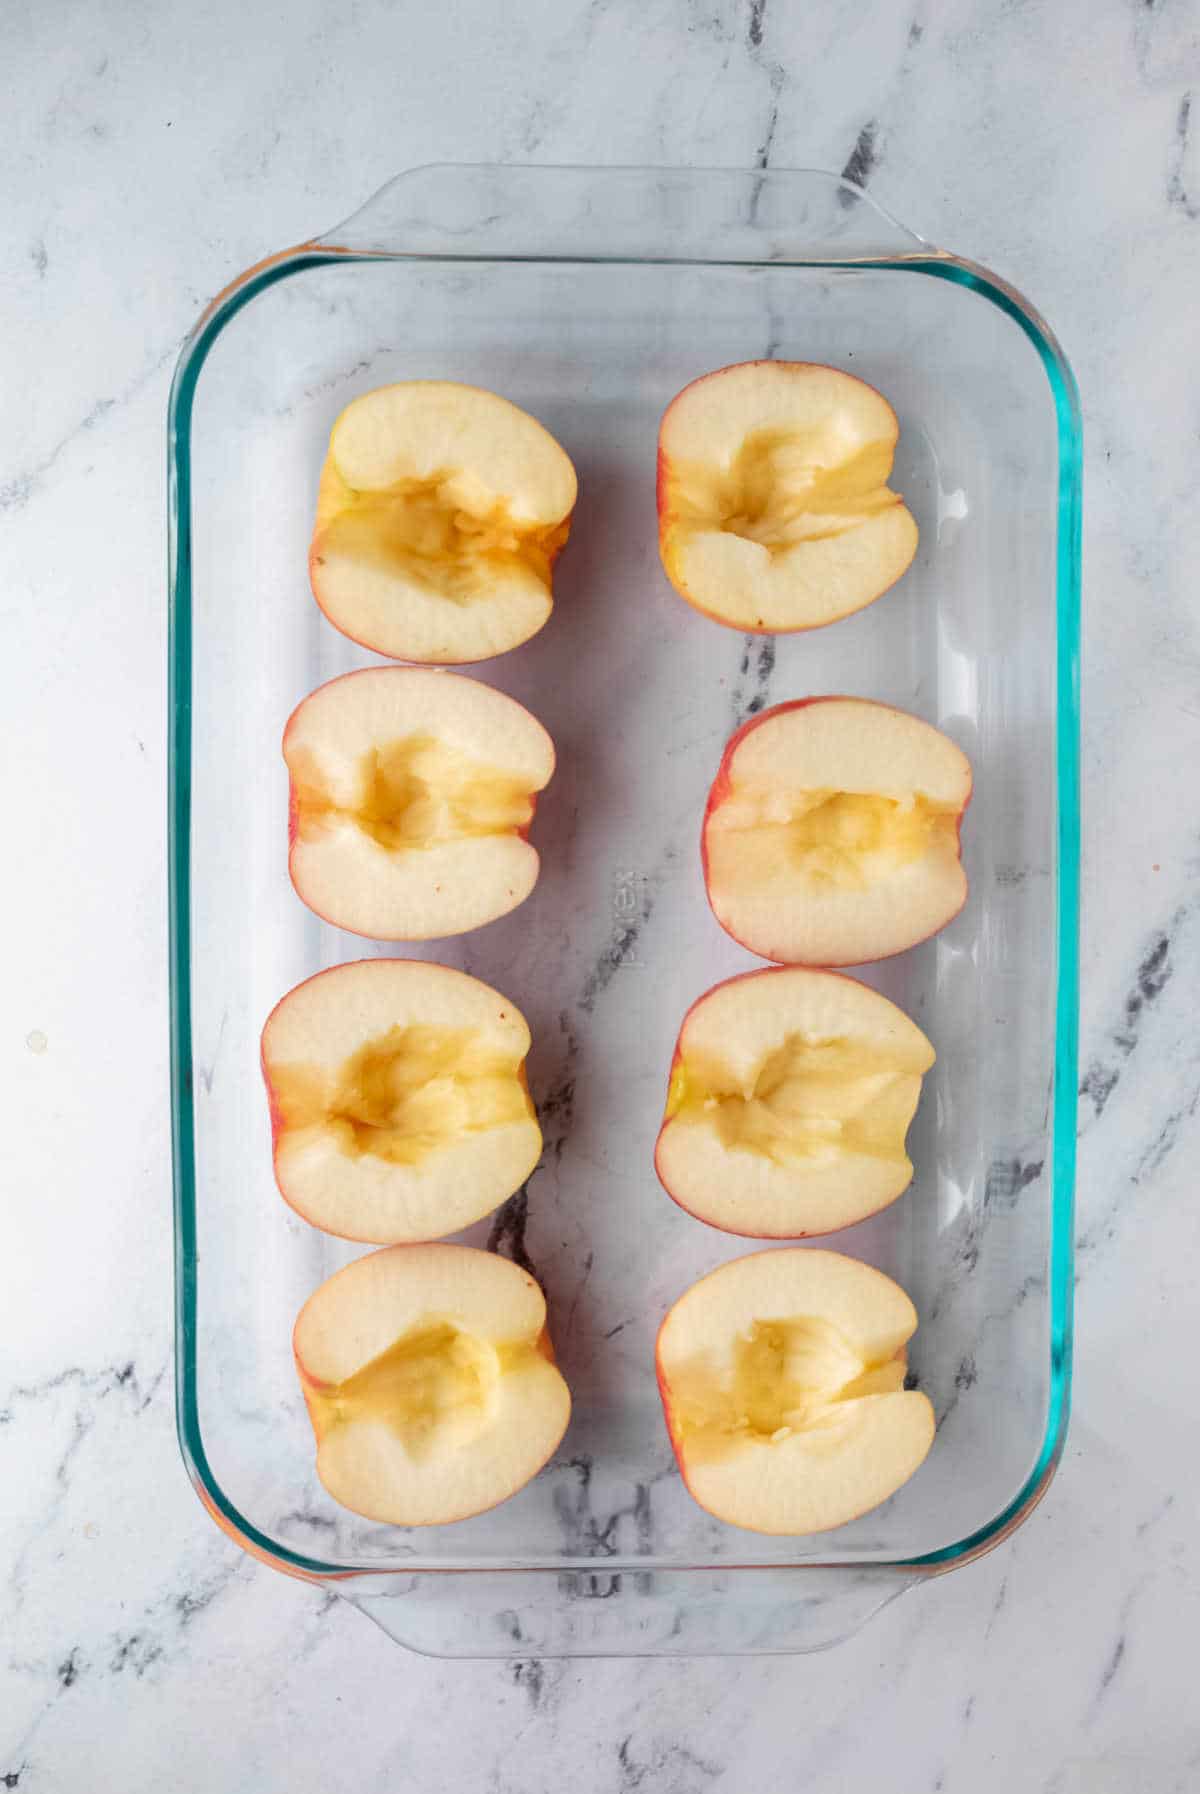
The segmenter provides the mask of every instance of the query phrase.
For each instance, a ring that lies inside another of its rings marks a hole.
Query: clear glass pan
[[[247,271],[202,317],[182,353],[171,398],[171,845],[178,1410],[183,1457],[206,1506],[237,1542],[282,1570],[332,1584],[416,1649],[476,1654],[806,1649],[838,1637],[919,1576],[966,1561],[1019,1524],[1047,1486],[1063,1444],[1069,1392],[1078,889],[1077,696],[1080,428],[1073,377],[1050,331],[1011,287],[903,231],[852,185],[825,174],[437,167],[401,175],[340,229]],[[275,1193],[258,1034],[277,997],[311,972],[349,958],[400,951],[337,932],[306,911],[287,882],[281,728],[298,699],[329,677],[373,660],[327,625],[308,594],[305,559],[317,475],[333,417],[358,392],[413,376],[464,380],[499,390],[546,422],[578,465],[582,491],[551,622],[529,645],[471,672],[524,700],[556,738],[560,768],[537,813],[543,877],[522,909],[478,932],[415,952],[473,972],[513,996],[534,1030],[530,1074],[548,1149],[524,1196],[464,1237],[528,1261],[545,1287],[575,1414],[559,1457],[511,1503],[457,1526],[410,1532],[357,1520],[322,1492],[289,1348],[293,1318],[318,1281],[359,1252],[306,1226]],[[752,1246],[692,1221],[659,1188],[650,1162],[675,1030],[695,995],[753,961],[710,918],[699,874],[698,823],[722,745],[736,724],[764,704],[822,691],[875,697],[915,711],[951,734],[972,757],[977,784],[963,839],[972,893],[963,914],[931,943],[862,974],[920,1022],[939,1051],[910,1139],[915,1183],[889,1211],[828,1243],[879,1264],[910,1290],[921,1317],[911,1365],[939,1412],[938,1440],[922,1471],[885,1506],[833,1534],[763,1538],[709,1520],[675,1474],[655,1387],[652,1340],[666,1306],[700,1274]],[[900,414],[896,483],[922,529],[917,563],[898,587],[864,612],[810,636],[746,638],[696,616],[672,594],[657,564],[653,474],[658,420],[669,398],[701,371],[762,356],[832,362],[878,385]]]

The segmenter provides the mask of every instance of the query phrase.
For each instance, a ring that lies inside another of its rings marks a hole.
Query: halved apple
[[[936,1424],[928,1397],[905,1388],[907,1342],[918,1324],[914,1307],[902,1289],[882,1273],[838,1253],[801,1247],[754,1254],[725,1264],[692,1286],[669,1311],[658,1335],[656,1365],[668,1430],[684,1482],[699,1505],[723,1521],[761,1533],[808,1534],[840,1526],[882,1503],[913,1475],[930,1449]]]
[[[656,1147],[655,1167],[667,1192],[689,1213],[728,1232],[763,1238],[796,1238],[845,1228],[889,1204],[906,1189],[913,1175],[904,1140],[935,1052],[922,1032],[890,1001],[842,974],[794,968],[774,968],[741,974],[711,989],[693,1004],[682,1024],[673,1060],[665,1116]]]
[[[718,920],[734,938],[762,957],[786,963],[822,966],[854,965],[894,955],[937,932],[960,911],[968,888],[960,857],[960,826],[972,789],[971,765],[956,744],[934,727],[898,709],[856,698],[824,697],[781,704],[751,719],[728,742],[706,806],[701,853],[709,901]]]
[[[669,405],[660,428],[657,483],[661,558],[668,577],[683,598],[713,619],[742,631],[788,632],[826,625],[871,603],[903,576],[917,551],[918,527],[898,494],[888,487],[898,433],[897,417],[885,399],[863,381],[829,367],[809,363],[761,361],[729,366],[691,382]]]
[[[465,932],[512,910],[528,895],[536,881],[540,858],[526,838],[537,798],[554,771],[554,746],[543,727],[516,701],[467,677],[425,669],[376,668],[343,675],[318,688],[296,708],[285,729],[283,751],[290,775],[289,867],[296,892],[318,914],[341,928],[380,939],[421,940]]]
[[[533,1477],[558,1447],[570,1415],[570,1393],[554,1362],[542,1291],[532,1276],[506,1259],[468,1247],[434,1244],[393,1246],[361,1258],[329,1278],[310,1297],[296,1321],[293,1342],[296,1365],[317,1442],[317,1473],[326,1490],[342,1505],[372,1520],[410,1527],[450,1522],[484,1511],[511,1497]]]
[[[311,583],[319,606],[339,630],[365,646],[400,660],[447,663],[482,660],[514,648],[540,630],[552,611],[552,567],[567,539],[577,490],[574,467],[558,443],[534,418],[496,394],[453,382],[413,381],[376,389],[351,402],[335,422],[320,482],[310,558]]]
[[[343,1238],[381,1244],[434,1240],[481,1219],[517,1190],[539,1162],[542,1140],[524,1072],[531,1037],[523,1016],[508,999],[473,977],[429,962],[377,959],[332,967],[294,988],[275,1007],[262,1032],[262,1064],[270,1105],[276,1178],[283,1198],[310,1223]]]

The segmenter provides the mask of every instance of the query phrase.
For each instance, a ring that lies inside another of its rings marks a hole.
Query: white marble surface
[[[0,543],[5,776],[4,1243],[0,1272],[0,1566],[4,1569],[0,1787],[41,1791],[326,1789],[676,1794],[781,1789],[1166,1794],[1200,1784],[1200,1728],[1191,1717],[1200,1560],[1195,1543],[1194,1176],[1200,1070],[1192,1001],[1200,943],[1196,806],[1200,408],[1194,301],[1200,257],[1200,41],[1190,0],[834,4],[581,0],[413,5],[58,4],[4,11]],[[396,169],[437,158],[849,165],[906,223],[1010,276],[1044,308],[1074,360],[1087,412],[1085,652],[1087,830],[1076,1411],[1064,1466],[1044,1503],[1016,1538],[975,1566],[904,1597],[853,1640],[818,1658],[709,1663],[441,1664],[404,1655],[355,1611],[240,1557],[208,1523],[179,1468],[172,1420],[165,993],[163,407],[177,346],[203,301],[252,260],[334,222]]]

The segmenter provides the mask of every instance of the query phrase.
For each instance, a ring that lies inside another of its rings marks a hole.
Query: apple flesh
[[[922,1393],[905,1390],[906,1346],[918,1320],[909,1297],[887,1276],[849,1257],[815,1248],[792,1247],[750,1255],[723,1265],[691,1287],[671,1308],[657,1337],[657,1370],[668,1430],[683,1479],[697,1503],[720,1520],[764,1534],[807,1534],[839,1526],[881,1504],[914,1474],[931,1447],[935,1426],[932,1406]]]
[[[277,1004],[262,1033],[262,1063],[270,1107],[276,1180],[283,1198],[310,1223],[343,1238],[379,1244],[428,1241],[461,1230],[490,1212],[522,1186],[540,1159],[542,1140],[523,1069],[531,1038],[524,1018],[509,1000],[474,977],[428,962],[382,959],[335,966],[298,985]]]
[[[541,629],[552,610],[552,567],[568,537],[577,488],[575,469],[558,443],[534,418],[494,393],[451,382],[415,381],[379,388],[353,401],[336,420],[320,481],[309,563],[313,593],[326,616],[344,634],[384,655],[415,662],[453,663],[478,660],[506,652]]]
[[[690,383],[669,405],[660,427],[657,482],[661,560],[678,593],[699,611],[737,630],[782,633],[826,625],[871,603],[900,579],[915,557],[918,527],[889,481],[898,434],[897,418],[885,398],[865,383],[836,369],[809,363],[761,361],[729,366]]]
[[[420,940],[459,934],[506,913],[525,900],[537,879],[540,857],[526,839],[537,797],[554,772],[554,747],[542,726],[515,700],[464,676],[416,668],[375,668],[344,675],[319,688],[300,704],[285,728],[283,751],[290,775],[289,870],[297,893],[321,917],[352,932],[384,940]]]
[[[684,1019],[674,1054],[665,1116],[656,1147],[655,1167],[668,1195],[697,1218],[731,1233],[764,1238],[797,1238],[848,1227],[897,1199],[913,1175],[904,1140],[918,1102],[923,1074],[934,1064],[935,1052],[921,1030],[887,999],[842,974],[795,968],[775,968],[741,974],[699,997]]]
[[[370,1520],[408,1526],[448,1523],[484,1511],[509,1498],[533,1477],[558,1447],[570,1415],[569,1389],[554,1363],[542,1291],[531,1275],[504,1258],[459,1245],[429,1244],[393,1246],[363,1257],[332,1276],[313,1293],[297,1318],[293,1339],[295,1362],[317,1443],[317,1474],[337,1502]]]
[[[867,700],[831,696],[782,704],[751,719],[728,743],[709,796],[701,839],[706,890],[716,918],[734,938],[765,959],[814,966],[854,965],[895,955],[935,933],[958,913],[966,899],[967,883],[960,856],[960,826],[972,789],[971,765],[960,749],[936,728],[904,712]]]

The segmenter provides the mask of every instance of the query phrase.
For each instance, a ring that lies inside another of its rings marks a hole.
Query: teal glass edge
[[[1078,389],[1069,363],[1046,326],[1014,289],[976,264],[934,252],[891,258],[805,263],[811,267],[873,269],[917,273],[957,284],[992,302],[1024,331],[1042,360],[1054,400],[1058,440],[1056,746],[1058,867],[1056,1004],[1049,1285],[1051,1381],[1043,1445],[1021,1491],[987,1525],[948,1546],[916,1558],[862,1565],[883,1572],[950,1570],[980,1554],[1022,1522],[1047,1488],[1063,1452],[1069,1418],[1073,1351],[1073,1249],[1078,1051],[1080,861],[1079,696],[1082,428]],[[192,628],[190,446],[192,412],[198,376],[218,336],[244,306],[275,284],[317,266],[410,259],[399,253],[358,253],[299,248],[247,273],[212,306],[183,345],[168,405],[168,703],[168,834],[171,1098],[175,1258],[176,1422],[184,1464],[205,1506],[248,1547],[291,1575],[331,1578],[383,1573],[299,1554],[262,1532],[227,1498],[209,1466],[201,1432],[196,1389],[196,1245],[194,1105],[190,991],[190,874]],[[646,1559],[611,1559],[606,1570],[647,1570]],[[512,1566],[518,1572],[558,1574],[572,1566],[565,1560],[552,1566]],[[817,1562],[775,1567],[781,1572],[829,1567]],[[661,1566],[670,1569],[731,1568],[716,1564]],[[437,259],[496,260],[468,255]],[[723,265],[716,258],[698,258],[703,265]]]

